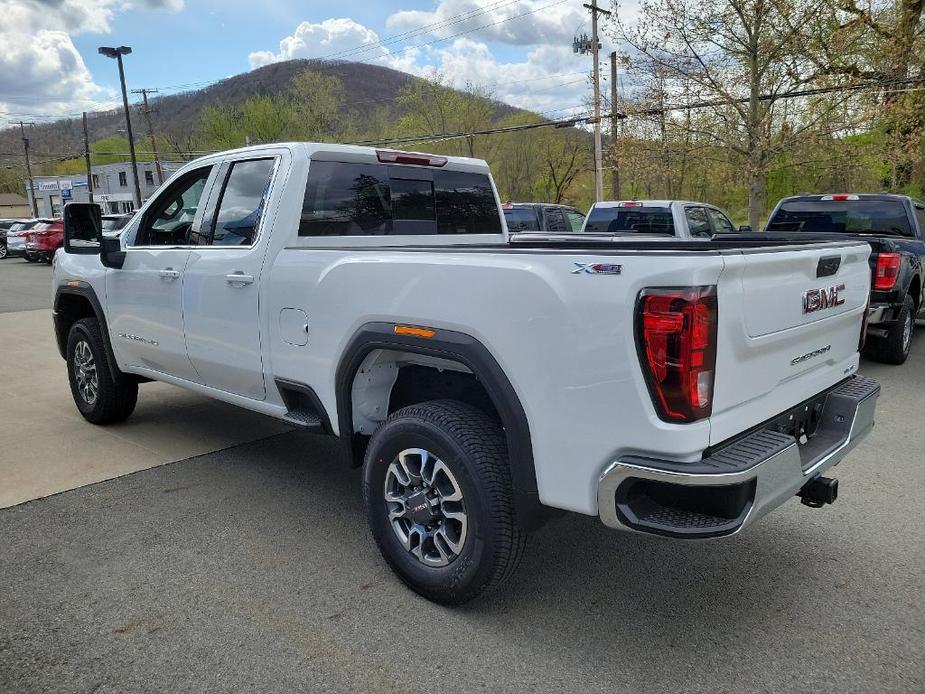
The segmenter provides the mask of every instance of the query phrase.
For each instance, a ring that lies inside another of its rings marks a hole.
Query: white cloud
[[[280,41],[278,54],[267,50],[250,53],[249,58],[252,69],[276,62],[295,59],[327,58],[383,64],[396,69],[408,71],[413,70],[419,49],[402,50],[394,54],[382,44],[376,32],[349,18],[330,18],[319,23],[301,22],[293,34],[285,37]]]
[[[0,53],[0,114],[61,115],[87,110],[110,107],[115,96],[112,90],[96,84],[70,37],[81,33],[108,33],[113,16],[132,7],[177,10],[182,9],[184,0],[140,0],[133,5],[123,0],[0,0],[0,45],[3,49]]]
[[[488,88],[496,99],[515,106],[539,112],[547,112],[554,118],[583,110],[588,93],[588,75],[590,71],[590,59],[573,54],[570,46],[540,46],[529,52],[523,61],[499,62],[486,44],[467,38],[459,38],[447,47],[430,51],[429,55],[433,62],[431,69],[442,73],[453,87],[464,87],[467,82]],[[428,68],[416,70],[418,74],[426,74]]]
[[[399,33],[413,31],[444,38],[464,33],[471,38],[516,45],[570,44],[575,31],[589,20],[588,12],[577,2],[553,3],[549,0],[440,0],[433,11],[399,11],[388,17],[386,26],[390,32]]]

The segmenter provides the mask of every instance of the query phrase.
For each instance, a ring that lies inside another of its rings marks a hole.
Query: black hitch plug
[[[814,478],[804,485],[797,494],[801,499],[801,503],[812,508],[819,508],[826,504],[831,504],[837,499],[838,491],[838,480],[820,476]]]

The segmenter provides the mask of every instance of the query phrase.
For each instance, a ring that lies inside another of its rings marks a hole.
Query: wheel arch
[[[121,374],[116,364],[104,311],[92,286],[85,282],[81,281],[76,284],[61,285],[56,289],[53,307],[53,317],[57,346],[62,358],[66,359],[68,336],[74,323],[83,318],[93,317],[98,320],[108,356],[110,374],[115,378]]]
[[[524,409],[509,379],[491,353],[479,340],[465,333],[440,329],[430,338],[395,334],[393,323],[373,322],[361,326],[349,341],[338,363],[335,378],[337,418],[340,437],[346,449],[347,459],[356,465],[364,448],[364,439],[355,433],[353,398],[353,383],[367,356],[378,349],[421,356],[460,364],[475,377],[487,394],[505,432],[518,521],[525,527],[536,527],[541,521],[541,506],[539,502],[529,426]]]

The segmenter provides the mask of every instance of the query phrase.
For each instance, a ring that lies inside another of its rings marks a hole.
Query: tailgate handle
[[[818,262],[816,276],[819,278],[831,276],[836,274],[840,266],[841,260],[841,256],[830,256],[821,258]]]

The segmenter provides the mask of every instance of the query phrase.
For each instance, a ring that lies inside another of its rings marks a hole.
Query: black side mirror
[[[121,237],[102,237],[100,252],[101,262],[104,266],[115,269],[121,269],[124,263],[126,254],[122,247]]]
[[[92,203],[68,203],[64,209],[64,249],[66,253],[79,254],[96,254],[100,253],[102,233],[101,210],[99,205]]]
[[[750,225],[740,225],[738,228],[738,232],[743,233],[752,231],[752,229]]]

